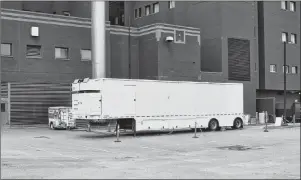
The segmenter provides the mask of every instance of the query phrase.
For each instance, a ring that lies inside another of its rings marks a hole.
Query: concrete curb
[[[300,123],[296,123],[295,125],[293,124],[288,124],[288,126],[276,126],[273,124],[268,124],[267,128],[270,129],[278,129],[291,128],[300,127]],[[244,127],[244,128],[249,129],[264,129],[265,127],[265,125],[247,125],[245,126]]]

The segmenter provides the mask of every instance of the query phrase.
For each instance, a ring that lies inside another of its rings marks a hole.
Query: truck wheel
[[[243,123],[241,119],[240,118],[236,118],[234,121],[233,128],[235,129],[239,129],[243,127]]]
[[[218,130],[219,126],[218,121],[216,119],[212,119],[212,121],[211,119],[208,126],[209,128],[209,130],[214,131]]]

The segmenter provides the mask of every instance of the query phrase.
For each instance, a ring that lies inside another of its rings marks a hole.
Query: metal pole
[[[264,116],[265,122],[265,128],[264,132],[268,132],[267,125],[267,116],[266,118],[267,114],[265,111],[265,118]]]
[[[286,122],[286,116],[287,118],[286,113],[286,92],[287,94],[286,89],[286,83],[287,85],[286,81],[287,71],[286,56],[286,42],[282,42],[284,43],[284,58],[283,56],[284,60],[284,110],[283,117],[284,115],[283,120],[283,125],[284,125],[288,124]]]
[[[119,140],[120,130],[119,123],[117,123],[117,129],[116,133],[117,139],[115,142],[122,142]]]
[[[105,78],[106,76],[106,47],[105,49],[106,43],[106,30],[105,9],[105,1],[92,1],[91,15],[92,17],[92,29],[91,27],[92,33],[92,63],[92,78]]]
[[[1,79],[2,81],[1,72],[2,67],[1,64],[1,60],[2,62],[1,57],[1,51],[0,54],[0,106],[1,104],[1,88],[2,90],[1,85]],[[1,7],[2,1],[0,0],[0,40],[1,40],[1,36],[2,32],[1,31],[2,27],[2,23],[1,22],[2,22],[1,13]],[[1,117],[1,113],[2,113],[0,110],[0,115]],[[2,127],[2,122],[1,124],[1,129]]]
[[[195,122],[195,129],[193,138],[198,138],[197,135],[197,122]]]
[[[87,131],[90,132],[91,132],[91,126],[89,122],[87,125]]]
[[[131,20],[129,15],[129,23],[128,21],[129,30],[128,45],[129,53],[128,51],[129,55],[128,53],[129,63],[129,79],[131,79]]]

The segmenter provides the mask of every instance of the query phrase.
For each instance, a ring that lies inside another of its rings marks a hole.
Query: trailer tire
[[[217,131],[219,128],[219,124],[217,119],[211,119],[208,124],[208,127],[210,131]]]
[[[241,118],[236,118],[233,123],[233,127],[231,128],[235,129],[239,129],[243,128],[243,122]]]

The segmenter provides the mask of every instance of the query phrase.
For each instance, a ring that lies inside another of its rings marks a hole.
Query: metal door
[[[0,117],[2,125],[6,125],[9,124],[9,118],[8,120],[9,116],[8,109],[8,105],[7,101],[6,101],[2,99],[0,102],[1,102],[1,106]]]

